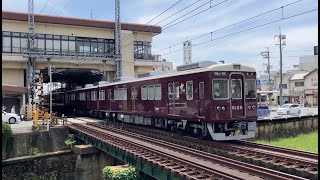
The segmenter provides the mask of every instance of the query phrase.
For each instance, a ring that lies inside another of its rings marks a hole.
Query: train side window
[[[135,87],[131,87],[131,100],[135,100],[136,98],[136,96]]]
[[[204,82],[200,82],[199,85],[199,99],[204,99]]]
[[[246,80],[245,86],[246,92],[245,90],[246,98],[255,98],[257,97],[256,86],[256,81],[255,79],[251,80],[253,79],[250,79]]]
[[[187,81],[186,84],[186,96],[187,100],[193,100],[193,81]]]
[[[118,100],[119,89],[117,88],[115,89],[114,90],[114,100]]]
[[[123,100],[123,90],[124,89],[120,88],[118,90],[118,100]]]
[[[112,89],[108,89],[108,100],[112,100]]]
[[[97,101],[97,92],[95,91],[93,91],[93,101]]]
[[[168,86],[168,98],[171,99],[173,98],[173,83],[169,83]]]
[[[213,99],[227,99],[229,97],[228,95],[229,89],[228,91],[229,85],[229,81],[224,79],[216,80],[213,79],[212,82],[212,95]]]
[[[146,86],[142,86],[141,91],[141,99],[143,100],[147,100],[148,94],[148,89],[146,88],[149,88],[145,85]]]
[[[90,101],[91,100],[90,96],[90,92],[87,92],[87,100]]]
[[[161,89],[161,84],[156,84],[155,87],[155,100],[161,100],[161,94],[162,96]]]
[[[155,86],[153,85],[149,85],[148,88],[148,100],[154,100],[155,96]]]
[[[179,99],[179,90],[180,86],[179,88],[179,82],[175,82],[175,99]]]
[[[122,100],[127,100],[127,88],[123,88],[122,91]]]
[[[105,100],[105,90],[100,90],[99,93],[99,100]]]

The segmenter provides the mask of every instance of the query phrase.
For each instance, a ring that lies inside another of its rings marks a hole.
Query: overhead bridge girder
[[[175,180],[184,179],[177,173],[166,169],[162,166],[153,162],[149,161],[146,160],[140,157],[134,155],[134,154],[120,148],[120,147],[110,144],[104,142],[96,138],[76,130],[77,129],[71,129],[70,127],[70,132],[74,134],[75,137],[84,141],[87,143],[89,143],[104,152],[130,165],[135,167],[146,174],[156,179],[171,180]]]

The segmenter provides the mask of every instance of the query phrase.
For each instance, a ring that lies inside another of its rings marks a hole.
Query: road
[[[278,115],[276,111],[276,109],[274,109],[270,112],[270,116],[268,117],[262,117],[258,119],[273,119],[282,118],[295,117],[299,117],[299,115]],[[318,108],[301,108],[301,112],[300,116],[319,115],[318,114]]]

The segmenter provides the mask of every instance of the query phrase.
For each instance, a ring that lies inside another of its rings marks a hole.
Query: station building
[[[56,69],[92,69],[104,72],[103,80],[112,81],[115,76],[115,64],[112,58],[114,50],[114,29],[115,25],[113,21],[107,21],[69,17],[42,15],[34,14],[37,54],[40,56],[36,58],[36,69],[45,69],[48,62],[44,55],[52,55],[51,64]],[[2,11],[2,82],[3,108],[9,111],[15,105],[17,113],[25,100],[26,86],[26,76],[27,60],[26,56],[27,44],[28,20],[28,14],[15,12]],[[122,76],[136,77],[138,74],[154,70],[171,71],[173,67],[172,63],[163,61],[156,55],[151,54],[152,42],[153,37],[161,33],[161,27],[121,22],[121,28]]]

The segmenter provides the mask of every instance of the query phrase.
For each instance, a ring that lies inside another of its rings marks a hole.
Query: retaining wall
[[[257,124],[256,137],[255,139],[274,140],[279,138],[294,137],[300,134],[304,134],[316,131],[318,130],[318,116],[311,116],[307,117],[296,117],[285,119],[262,120],[259,120]]]

